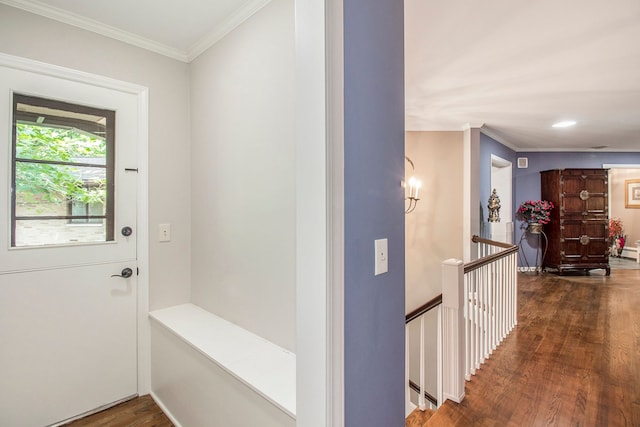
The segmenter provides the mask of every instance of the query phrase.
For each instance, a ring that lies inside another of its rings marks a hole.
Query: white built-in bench
[[[151,312],[152,326],[152,372],[152,388],[161,406],[175,417],[174,421],[188,425],[198,425],[197,420],[189,418],[198,411],[206,411],[207,408],[189,407],[190,402],[195,406],[200,396],[184,397],[185,389],[197,389],[200,394],[215,393],[208,399],[202,398],[201,406],[217,407],[210,417],[226,416],[225,410],[240,403],[241,417],[250,411],[251,400],[266,400],[295,425],[296,403],[296,355],[244,329],[193,304],[183,304]],[[249,398],[251,391],[240,391],[226,373],[262,397]],[[266,411],[276,418],[280,417],[263,404],[258,402],[258,413]],[[228,398],[234,402],[214,402],[210,400]],[[183,421],[175,412],[186,414]],[[215,366],[206,367],[206,359]],[[194,350],[205,358],[192,354]],[[216,387],[223,390],[209,390]],[[202,423],[208,422],[203,418]]]

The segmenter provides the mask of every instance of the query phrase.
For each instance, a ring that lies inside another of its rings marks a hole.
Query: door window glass
[[[18,94],[13,95],[12,212],[11,246],[16,247],[103,242],[114,240],[114,144],[115,112],[107,110]]]

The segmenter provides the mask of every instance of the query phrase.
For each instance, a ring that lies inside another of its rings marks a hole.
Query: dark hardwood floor
[[[97,427],[173,427],[174,426],[153,400],[149,394],[144,396],[138,397],[108,409],[73,422],[64,425],[67,427],[84,427],[86,426]]]
[[[428,426],[640,426],[640,270],[613,270],[609,277],[597,270],[588,275],[579,274],[563,276],[527,273],[519,275],[518,325],[466,386],[466,398],[460,405],[448,401],[422,425],[415,416],[411,421],[411,427]],[[171,423],[149,396],[142,396],[105,411],[71,423],[66,426],[144,426],[171,427]]]
[[[609,277],[604,276],[602,270],[595,270],[589,275],[580,274],[563,276],[527,273],[519,275],[518,325],[466,386],[466,398],[460,405],[448,401],[423,425],[428,426],[640,426],[640,270],[614,270]]]

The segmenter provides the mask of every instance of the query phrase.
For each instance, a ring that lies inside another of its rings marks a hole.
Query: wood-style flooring
[[[460,405],[447,400],[423,426],[640,426],[640,270],[614,270],[608,278],[596,270],[589,275],[580,274],[563,276],[528,273],[519,275],[518,325],[467,384],[465,398]]]
[[[465,399],[460,405],[447,401],[425,424],[414,423],[411,427],[428,426],[625,426],[640,426],[640,270],[614,270],[608,278],[597,270],[588,275],[519,274],[519,319],[516,327],[467,385]],[[66,425],[71,427],[90,426],[122,427],[126,426],[171,427],[171,423],[149,396],[144,396]]]
[[[73,422],[64,425],[67,427],[83,427],[87,426],[96,427],[172,427],[174,426],[149,395],[145,395],[120,404],[108,409]]]

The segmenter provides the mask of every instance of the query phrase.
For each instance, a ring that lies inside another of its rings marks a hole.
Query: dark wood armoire
[[[605,269],[608,276],[610,272],[609,257],[608,181],[608,169],[561,169],[541,172],[541,199],[553,202],[555,207],[551,212],[550,222],[544,228],[548,241],[548,248],[542,264],[543,270],[555,270],[560,274],[568,270],[578,270]]]

